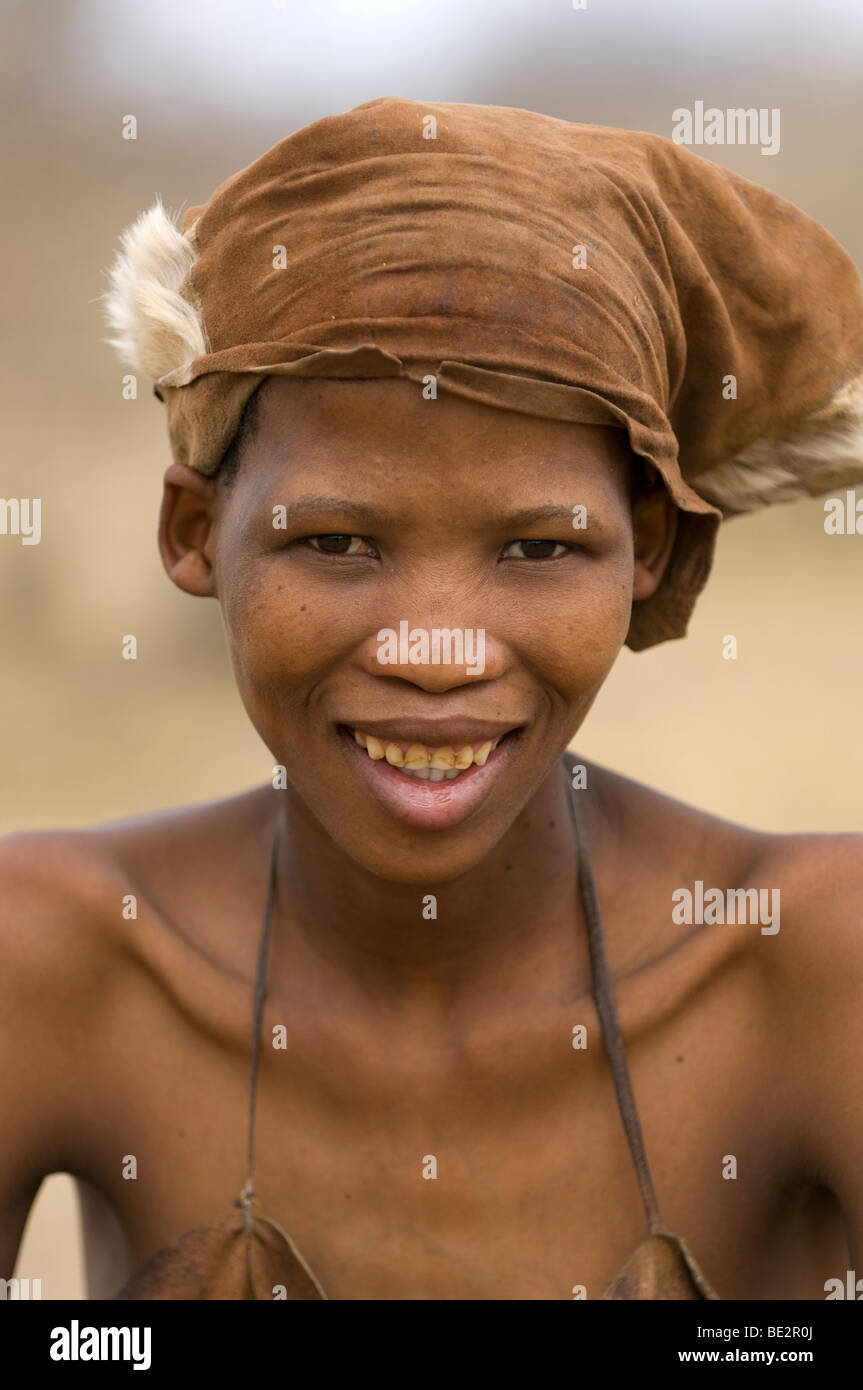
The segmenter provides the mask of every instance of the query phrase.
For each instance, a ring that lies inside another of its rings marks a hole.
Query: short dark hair
[[[254,437],[259,421],[260,388],[264,384],[260,383],[248,399],[241,415],[234,437],[223,455],[215,475],[216,479],[225,487],[231,487],[238,473],[243,449]]]
[[[633,504],[642,497],[655,491],[662,483],[661,476],[654,465],[633,450],[630,477],[630,499]]]

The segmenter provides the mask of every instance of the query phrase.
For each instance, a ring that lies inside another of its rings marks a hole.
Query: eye
[[[305,538],[309,545],[321,553],[329,555],[350,555],[362,553],[370,554],[374,552],[371,547],[364,552],[361,547],[370,545],[363,537],[353,535],[333,533],[309,537]]]
[[[515,540],[503,549],[502,558],[517,558],[538,560],[555,559],[572,548],[562,543],[539,539]],[[507,552],[518,546],[523,547],[525,552],[521,555],[515,554],[508,556]]]

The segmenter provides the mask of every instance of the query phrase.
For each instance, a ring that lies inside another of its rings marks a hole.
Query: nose
[[[427,624],[401,619],[391,627],[382,627],[371,633],[363,646],[362,657],[364,667],[371,674],[408,681],[428,693],[442,693],[499,677],[506,666],[505,645],[484,627],[464,627]]]

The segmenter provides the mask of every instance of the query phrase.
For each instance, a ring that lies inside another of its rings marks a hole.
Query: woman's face
[[[662,487],[636,506],[635,528],[630,492],[632,454],[624,430],[543,420],[486,407],[443,392],[431,401],[409,380],[330,381],[269,378],[262,386],[257,433],[244,447],[239,474],[229,487],[193,476],[191,488],[170,487],[163,518],[163,552],[176,583],[219,598],[239,690],[251,720],[303,803],[342,850],[376,876],[403,883],[447,882],[477,865],[509,829],[580,726],[626,637],[633,599],[653,592],[673,537],[673,508]]]

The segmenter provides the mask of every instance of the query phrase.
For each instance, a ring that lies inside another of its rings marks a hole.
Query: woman
[[[710,816],[566,754],[621,649],[681,636],[707,574],[720,517],[861,480],[862,291],[847,255],[791,205],[655,136],[578,125],[523,111],[381,99],[298,131],[224,184],[177,229],[158,204],[126,233],[107,304],[122,357],[156,381],[173,444],[160,525],[162,562],[181,590],[219,600],[239,693],[274,762],[271,784],[231,800],[83,832],[12,837],[3,846],[7,944],[3,1015],[28,1066],[4,1078],[3,1253],[8,1267],[41,1176],[62,1168],[82,1181],[93,1296],[365,1299],[806,1298],[863,1261],[862,1101],[850,1080],[859,1055],[861,837],[763,834]]]

